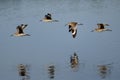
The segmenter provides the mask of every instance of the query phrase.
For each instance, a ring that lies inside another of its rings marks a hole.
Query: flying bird
[[[18,36],[16,37],[25,36],[31,36],[29,34],[25,34],[23,30],[29,25],[25,24],[20,24],[22,25],[18,25],[16,28],[17,32],[11,35],[12,36]]]
[[[42,20],[39,21],[48,22],[58,22],[58,20],[54,20],[52,19],[52,15],[49,13],[47,13]]]
[[[92,32],[96,31],[97,32],[109,31],[113,31],[111,29],[105,28],[105,26],[109,26],[109,24],[98,23],[97,25],[98,27],[99,28],[95,28],[95,29],[90,32]]]
[[[84,24],[80,24],[76,22],[70,22],[67,24],[65,25],[68,25],[69,29],[69,32],[73,32],[72,33],[73,38],[75,38],[77,34],[77,25],[82,25]]]

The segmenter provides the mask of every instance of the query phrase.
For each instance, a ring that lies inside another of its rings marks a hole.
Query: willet
[[[69,29],[69,32],[73,32],[72,33],[73,38],[75,38],[77,33],[77,25],[84,25],[76,22],[70,22],[67,24],[65,25],[68,25]]]
[[[58,22],[58,20],[54,20],[52,19],[52,15],[49,13],[47,13],[43,19],[39,21],[48,22]]]
[[[98,28],[95,28],[95,29],[90,32],[92,32],[96,31],[97,32],[109,31],[113,31],[110,29],[105,28],[105,26],[109,26],[109,24],[98,23],[98,25],[97,23]]]
[[[12,36],[18,36],[16,37],[25,36],[31,36],[29,34],[25,34],[23,30],[27,27],[27,24],[20,24],[22,25],[18,25],[16,28],[17,32],[11,35]]]

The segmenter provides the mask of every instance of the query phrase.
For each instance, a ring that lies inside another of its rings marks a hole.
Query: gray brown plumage
[[[109,24],[98,23],[98,25],[97,23],[98,28],[96,28],[93,30],[92,31],[92,32],[96,31],[97,32],[109,31],[113,31],[110,29],[105,28],[105,26],[109,26]]]
[[[73,32],[72,33],[73,38],[75,38],[77,34],[77,25],[82,25],[84,24],[80,24],[76,22],[70,22],[67,24],[65,25],[68,25],[69,29],[69,32]]]
[[[39,21],[48,22],[58,22],[58,20],[54,20],[52,19],[52,15],[49,13],[47,13],[42,20]]]
[[[31,36],[29,34],[25,34],[23,30],[27,27],[27,24],[20,24],[22,25],[18,25],[16,28],[17,32],[11,35],[12,36],[18,36],[16,37],[23,36]]]

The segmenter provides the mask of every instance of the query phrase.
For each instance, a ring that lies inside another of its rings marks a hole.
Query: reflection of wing
[[[26,76],[26,72],[24,71],[20,71],[19,74],[21,76]]]
[[[55,70],[55,66],[54,65],[50,65],[48,68],[49,77],[52,79],[54,78]]]

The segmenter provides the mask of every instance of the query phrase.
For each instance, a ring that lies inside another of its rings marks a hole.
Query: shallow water
[[[98,69],[97,65],[106,64],[110,64],[111,69],[111,73],[104,78],[104,80],[119,80],[120,78],[119,73],[120,75],[120,64],[119,60],[120,56],[119,51],[120,53],[120,40],[119,36],[120,32],[119,30],[120,20],[120,1],[118,0],[81,0],[50,0],[52,1],[46,0],[0,0],[0,34],[1,39],[0,42],[0,80],[19,80],[20,76],[18,75],[17,66],[19,64],[30,64],[30,80],[50,80],[49,75],[47,69],[49,65],[53,64],[55,67],[55,71],[54,80],[79,80],[77,79],[85,80],[100,80],[102,79],[98,73]],[[64,25],[72,21],[74,21],[85,24],[78,27],[78,31],[77,35],[75,39],[73,39],[71,33],[68,32],[68,27]],[[28,27],[24,31],[32,36],[18,37],[11,37],[10,35],[16,31],[16,26],[22,24],[28,24]],[[80,62],[78,71],[75,71],[70,68],[70,63],[69,57],[75,52],[78,54]],[[107,23],[111,26],[106,27],[112,29],[112,31],[98,33],[90,31],[97,27],[96,23]],[[46,13],[51,13],[54,20],[59,20],[59,22],[54,22],[50,23],[40,22]]]

